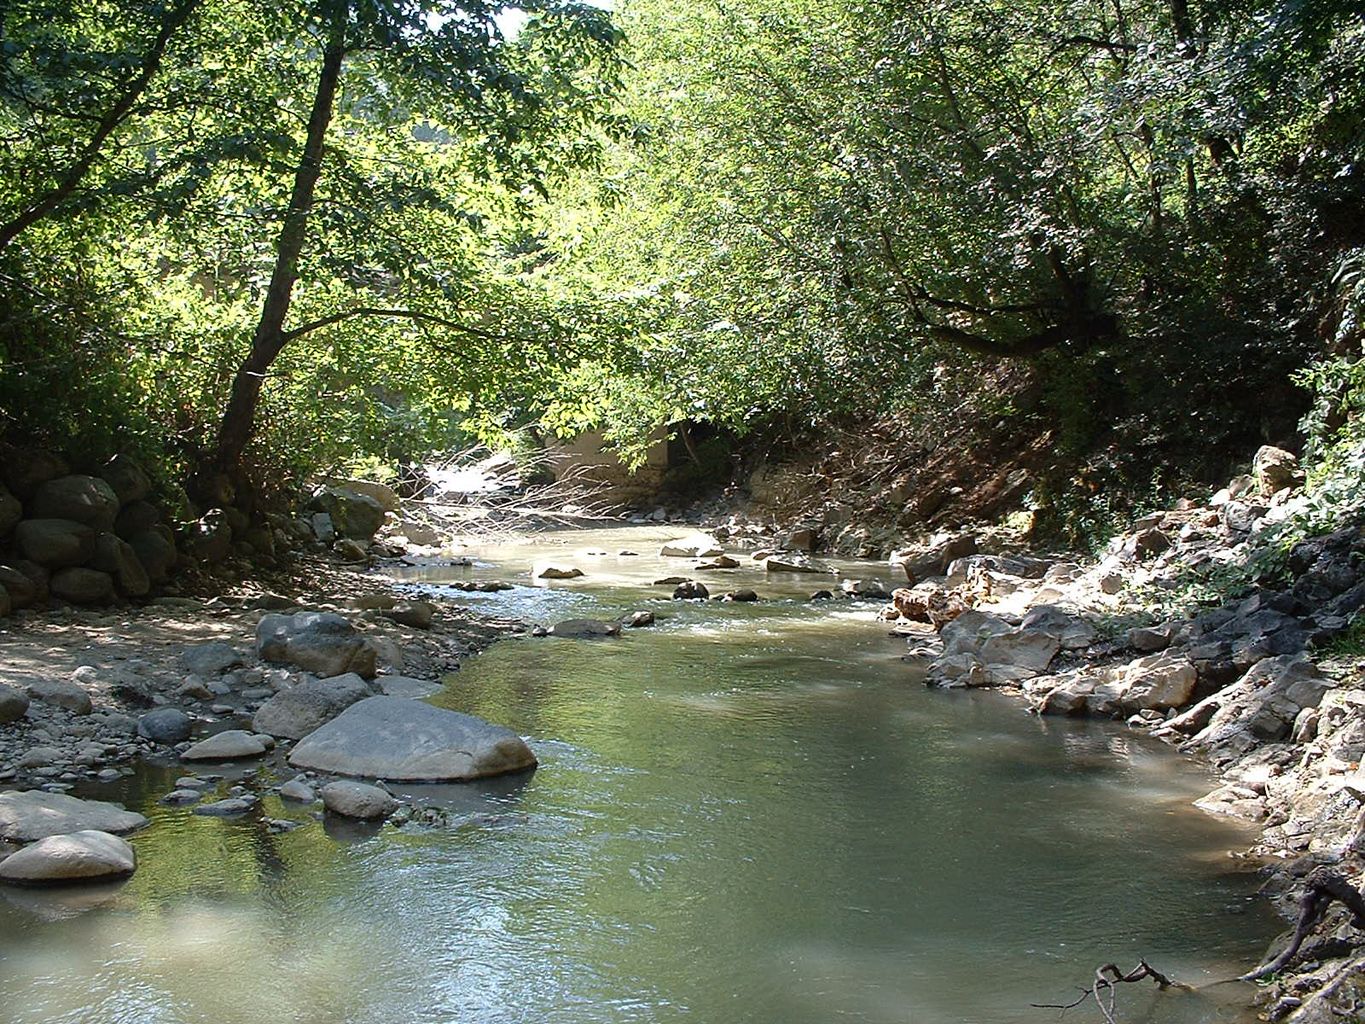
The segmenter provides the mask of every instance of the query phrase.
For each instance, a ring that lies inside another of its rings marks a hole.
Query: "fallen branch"
[[[1240,977],[1240,981],[1258,981],[1276,974],[1295,958],[1312,928],[1322,919],[1332,902],[1340,901],[1353,913],[1356,927],[1365,928],[1365,896],[1351,884],[1342,874],[1320,865],[1308,875],[1306,889],[1299,902],[1299,914],[1292,939],[1288,947],[1271,961]]]
[[[1174,987],[1185,989],[1190,987],[1171,980],[1142,959],[1135,968],[1125,974],[1113,963],[1103,965],[1096,969],[1092,987],[1083,990],[1079,998],[1068,1004],[1030,1004],[1036,1008],[1051,1008],[1066,1010],[1082,1005],[1087,999],[1094,998],[1107,1024],[1117,1024],[1115,1015],[1116,987],[1122,983],[1135,983],[1149,978],[1155,981],[1161,991]],[[1107,1003],[1105,999],[1106,992],[1108,996]]]

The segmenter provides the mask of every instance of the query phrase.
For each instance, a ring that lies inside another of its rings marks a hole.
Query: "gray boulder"
[[[1031,611],[1019,627],[998,616],[975,610],[969,610],[942,627],[943,653],[930,667],[930,679],[939,685],[956,686],[991,686],[1018,683],[1045,673],[1055,655],[1062,649],[1064,640],[1079,645],[1086,632],[1064,613],[1042,606]]]
[[[181,753],[181,759],[188,761],[208,761],[231,760],[261,756],[268,750],[267,744],[262,737],[243,730],[228,730],[209,737],[190,747]]]
[[[0,839],[13,842],[26,843],[52,836],[87,830],[125,834],[148,825],[148,818],[112,803],[79,799],[65,794],[40,791],[13,791],[0,794]]]
[[[135,532],[128,538],[128,542],[153,583],[160,583],[168,579],[178,557],[173,534],[167,526],[153,526]]]
[[[247,795],[232,797],[199,805],[193,809],[193,814],[202,816],[225,817],[236,817],[250,813],[257,806],[258,800],[253,796]]]
[[[186,713],[176,708],[162,707],[144,714],[138,719],[137,732],[140,737],[164,745],[173,745],[188,739],[193,729],[193,719]]]
[[[273,662],[293,664],[306,671],[325,677],[338,676],[353,672],[368,680],[376,674],[377,650],[373,643],[357,633],[354,626],[344,617],[334,613],[302,612],[293,615],[271,614],[261,618],[256,630],[257,652],[262,659]]]
[[[538,562],[533,565],[532,572],[532,577],[536,579],[554,580],[559,579],[570,579],[584,576],[584,572],[576,567],[548,562]]]
[[[121,505],[145,499],[151,492],[151,480],[138,462],[130,456],[121,454],[115,456],[101,469],[100,476],[110,487],[117,497]]]
[[[94,554],[95,532],[91,527],[69,519],[53,518],[31,518],[19,523],[15,529],[15,540],[17,548],[24,558],[48,568],[57,568],[82,565]]]
[[[659,553],[661,557],[702,558],[708,558],[723,555],[725,551],[713,536],[698,533],[667,542],[661,546]]]
[[[325,808],[332,813],[363,820],[381,820],[390,816],[399,805],[392,795],[378,787],[354,781],[343,780],[332,782],[322,788],[321,795]]]
[[[96,477],[83,475],[71,475],[49,480],[38,487],[28,508],[28,515],[35,519],[67,519],[87,525],[98,531],[111,530],[120,507],[119,498],[106,482]]]
[[[313,803],[317,798],[315,791],[301,775],[282,784],[279,791],[281,798],[301,803]]]
[[[905,572],[909,582],[914,583],[926,578],[944,575],[948,570],[949,565],[957,560],[978,553],[978,543],[974,534],[960,534],[942,533],[936,535],[926,544],[908,550],[893,552],[889,560],[890,565],[901,568]]]
[[[179,657],[179,664],[186,672],[207,678],[216,677],[234,668],[240,667],[245,663],[243,656],[235,647],[225,642],[216,641],[192,646],[184,650]]]
[[[27,692],[30,698],[65,709],[79,715],[89,715],[92,710],[91,697],[84,687],[75,682],[55,679],[40,679],[27,683]]]
[[[316,512],[311,514],[308,520],[309,525],[314,535],[319,542],[330,545],[337,539],[337,533],[330,515],[324,512]]]
[[[94,569],[79,567],[61,569],[54,573],[49,584],[51,596],[79,605],[88,605],[109,603],[115,598],[114,579],[110,574]]]
[[[409,627],[423,630],[431,628],[436,609],[428,602],[415,600],[398,602],[389,608],[380,610],[378,614],[383,617]]]
[[[1326,692],[1336,685],[1310,661],[1299,656],[1287,655],[1262,660],[1246,672],[1241,679],[1195,705],[1166,724],[1166,729],[1191,735],[1190,744],[1200,748],[1227,748],[1235,751],[1249,746],[1248,737],[1261,741],[1278,741],[1291,737],[1295,720],[1305,708],[1316,708]]]
[[[117,836],[99,830],[82,830],[65,834],[48,836],[0,861],[0,880],[12,884],[28,884],[102,881],[131,875],[136,867],[136,856],[132,846]]]
[[[395,697],[375,696],[354,704],[336,718],[300,741],[289,756],[289,763],[295,767],[345,775],[408,781],[455,781],[492,776],[534,767],[537,762],[528,745],[514,732],[478,718]]]
[[[709,589],[702,582],[689,580],[678,584],[671,595],[674,600],[687,600],[706,599],[709,595]]]
[[[0,684],[0,725],[16,721],[24,717],[30,704],[30,699],[26,693],[14,687]]]
[[[110,574],[122,593],[134,597],[145,596],[151,589],[150,577],[130,544],[112,533],[101,533],[96,539],[94,552],[89,567]]]
[[[385,511],[382,505],[372,497],[344,488],[324,488],[310,499],[309,509],[328,514],[338,537],[369,542],[383,524]]]
[[[265,703],[254,715],[252,725],[257,732],[292,739],[302,738],[338,715],[351,705],[374,694],[370,687],[358,674],[350,673],[330,678],[310,680],[277,694]]]

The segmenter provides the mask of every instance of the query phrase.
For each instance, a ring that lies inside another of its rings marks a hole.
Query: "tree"
[[[503,38],[496,17],[512,7],[504,3],[456,4],[426,0],[381,3],[368,0],[324,0],[308,10],[304,32],[317,66],[317,78],[289,198],[281,220],[270,279],[249,352],[236,373],[211,457],[200,476],[201,487],[217,501],[227,500],[252,431],[265,375],[288,343],[315,331],[356,317],[398,317],[458,333],[480,335],[480,329],[441,313],[360,303],[287,329],[292,304],[338,97],[344,97],[343,72],[349,57],[357,64],[358,89],[348,112],[348,135],[367,127],[392,131],[363,107],[377,97],[389,97],[407,107],[408,121],[420,117],[425,143],[413,129],[412,146],[439,149],[445,140],[473,132],[488,160],[482,171],[500,175],[504,184],[522,183],[544,193],[543,177],[553,152],[542,148],[568,130],[582,131],[604,112],[600,103],[613,78],[617,32],[601,9],[576,5],[521,5],[533,17],[516,41]],[[419,202],[440,209],[448,198],[424,185],[398,197],[400,203]],[[393,114],[396,104],[386,104],[379,115]],[[584,78],[582,72],[595,69],[599,76]]]
[[[151,89],[173,44],[192,33],[191,22],[205,0],[140,3],[99,3],[98,10],[79,13],[70,5],[22,0],[0,9],[0,42],[5,59],[0,68],[0,125],[9,137],[10,149],[1,174],[13,185],[0,202],[0,250],[9,245],[21,232],[70,204],[127,124],[145,115]]]

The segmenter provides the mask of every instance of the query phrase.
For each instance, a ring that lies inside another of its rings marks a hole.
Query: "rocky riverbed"
[[[251,810],[259,795],[251,778],[229,780],[196,767],[268,755],[274,768],[261,778],[298,775],[295,797],[321,787],[333,773],[288,769],[288,745],[354,704],[373,697],[401,701],[436,691],[441,676],[458,669],[462,660],[505,634],[523,631],[521,623],[476,616],[448,605],[410,599],[382,577],[361,575],[318,564],[313,591],[288,597],[242,585],[211,599],[159,598],[140,608],[21,611],[0,622],[0,789],[33,793],[81,804],[64,794],[128,775],[139,758],[156,763],[185,762],[185,776],[165,799],[174,804],[198,804],[197,812],[227,815]],[[68,832],[83,828],[105,831],[107,813],[75,808]],[[2,837],[7,852],[33,837],[16,826]],[[82,877],[84,859],[66,849],[70,877]],[[51,816],[51,807],[28,811]]]

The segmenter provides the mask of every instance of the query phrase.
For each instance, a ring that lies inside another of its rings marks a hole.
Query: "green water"
[[[731,586],[752,585],[770,599],[758,605],[672,603],[648,581],[685,563],[584,555],[582,548],[656,550],[657,531],[578,534],[567,544],[488,548],[474,568],[412,575],[525,579],[531,556],[557,551],[591,571],[581,581],[456,599],[490,612],[543,620],[654,608],[660,625],[608,641],[520,638],[468,661],[436,701],[507,724],[528,736],[542,763],[533,774],[476,785],[404,789],[469,819],[438,831],[346,830],[267,800],[265,813],[305,821],[297,831],[274,835],[255,819],[227,823],[156,805],[176,772],[146,768],[117,793],[155,819],[135,840],[142,866],[125,886],[74,897],[18,890],[0,893],[0,1022],[538,1022],[667,1022],[783,1024],[1057,1021],[1058,1013],[1028,1004],[1067,1001],[1100,962],[1142,958],[1194,985],[1240,973],[1278,929],[1226,852],[1246,845],[1248,834],[1189,807],[1208,784],[1199,769],[1117,727],[1034,719],[999,695],[928,692],[868,607],[813,605],[798,598],[826,581],[735,572]],[[1243,1020],[1247,990],[1230,985],[1193,995],[1122,992],[1121,1020],[1180,1023]],[[1070,1012],[1068,1020],[1098,1019],[1093,1007]]]

